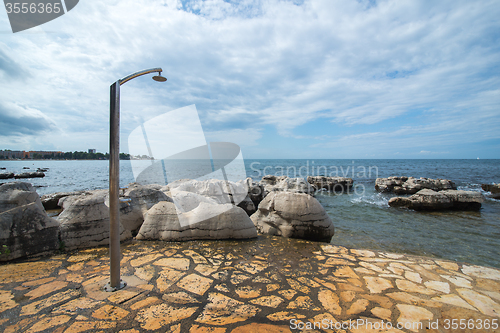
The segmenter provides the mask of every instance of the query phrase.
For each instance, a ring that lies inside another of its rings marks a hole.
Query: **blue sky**
[[[193,104],[197,107],[207,141],[229,141],[240,145],[244,158],[500,158],[500,3],[496,1],[358,1],[352,0],[256,1],[188,1],[126,0],[101,2],[82,0],[71,12],[41,26],[13,34],[5,10],[0,11],[0,149],[73,151],[94,148],[102,152],[108,152],[109,102],[109,84],[133,72],[154,67],[163,67],[168,83],[160,84],[145,76],[122,85],[122,151],[127,151],[126,138],[139,124],[165,112]]]

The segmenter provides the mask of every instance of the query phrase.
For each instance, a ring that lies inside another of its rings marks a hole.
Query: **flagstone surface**
[[[152,332],[295,332],[462,332],[500,332],[500,270],[438,259],[341,247],[329,244],[274,237],[260,236],[257,240],[235,241],[148,242],[132,241],[122,245],[121,276],[128,286],[111,294],[102,290],[109,278],[109,257],[107,248],[89,249],[0,265],[0,332],[125,332],[129,333]]]

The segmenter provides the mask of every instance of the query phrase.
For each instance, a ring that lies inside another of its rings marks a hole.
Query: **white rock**
[[[284,191],[296,193],[301,193],[314,194],[315,189],[312,185],[307,182],[302,178],[289,178],[286,176],[281,176],[265,175],[259,183],[263,188],[263,196],[266,197],[270,192],[279,191]]]
[[[332,222],[322,205],[313,197],[304,193],[280,192],[275,191],[266,196],[259,206],[257,212],[250,217],[260,233],[275,235],[279,235],[284,237],[299,238],[322,241],[329,241],[334,234],[334,227]]]
[[[187,220],[201,220],[201,222],[181,226],[178,216],[178,212],[174,203],[166,202],[160,202],[149,210],[138,234],[136,239],[154,239],[172,241],[181,241],[199,239],[238,239],[253,238],[257,237],[257,232],[252,222],[243,209],[229,204],[213,204],[202,202],[194,209],[184,214]],[[213,216],[205,220],[203,216]]]

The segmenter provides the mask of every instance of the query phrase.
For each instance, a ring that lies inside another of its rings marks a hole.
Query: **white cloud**
[[[281,135],[301,138],[293,132],[299,126],[319,118],[344,126],[381,124],[392,119],[402,119],[391,130],[392,134],[364,132],[350,139],[361,141],[378,137],[381,144],[404,133],[411,143],[411,135],[430,134],[424,141],[443,140],[447,145],[466,140],[455,136],[459,128],[475,138],[498,138],[499,112],[498,36],[500,9],[496,1],[468,2],[464,1],[416,2],[388,1],[370,2],[313,0],[297,5],[290,1],[191,1],[184,5],[179,1],[141,1],[123,0],[107,2],[81,2],[66,15],[25,33],[3,34],[0,50],[30,76],[3,84],[0,96],[3,101],[23,104],[40,111],[60,128],[60,136],[69,135],[65,143],[84,150],[90,143],[107,152],[109,85],[114,81],[137,70],[163,65],[167,83],[159,85],[148,78],[135,79],[122,87],[122,132],[124,136],[137,126],[137,119],[150,120],[161,110],[196,104],[205,129],[215,137],[228,137],[250,145],[257,145],[265,125],[274,126]],[[425,119],[417,124],[404,122],[416,110],[426,110],[436,121],[432,125]],[[0,19],[1,30],[9,30],[6,16]],[[53,146],[62,146],[55,134]],[[320,139],[331,133],[318,133]]]
[[[221,131],[205,132],[205,136],[208,142],[231,142],[237,144],[242,148],[258,145],[257,141],[262,137],[261,130],[253,128],[249,128],[245,129],[229,129]]]

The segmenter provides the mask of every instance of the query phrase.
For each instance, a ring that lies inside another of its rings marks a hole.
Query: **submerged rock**
[[[164,201],[156,204],[147,213],[146,218],[137,235],[137,239],[176,241],[181,241],[201,239],[244,239],[257,237],[257,233],[253,223],[242,208],[229,204],[213,204],[202,201],[196,209],[180,214],[193,215],[202,215],[213,216],[207,219],[192,219],[195,220],[201,220],[201,222],[181,226],[178,215],[178,211],[174,203]]]
[[[334,234],[334,227],[332,222],[325,210],[318,200],[311,196],[303,193],[283,192],[272,192],[260,203],[257,212],[252,215],[251,219],[255,225],[259,233],[281,236],[291,238],[299,238],[318,241],[329,241]]]
[[[398,194],[414,194],[423,189],[428,189],[436,191],[449,190],[456,190],[456,186],[451,180],[441,179],[419,178],[419,179],[412,177],[390,177],[386,178],[377,178],[375,182],[375,189],[379,192],[387,193],[392,192]]]
[[[409,197],[397,197],[389,199],[389,206],[394,207],[402,207],[417,210],[441,210],[450,209],[453,205],[453,204],[450,198],[442,193],[427,189],[424,189]]]
[[[481,193],[473,191],[455,190],[447,190],[440,192],[450,198],[453,204],[452,209],[457,210],[479,210],[481,207],[483,201],[484,203],[484,197]]]
[[[9,179],[14,178],[14,173],[8,172],[9,173],[4,172],[2,173],[0,173],[0,179]]]
[[[317,190],[323,189],[328,191],[337,192],[343,192],[341,193],[349,192],[353,185],[353,179],[345,177],[338,177],[316,176],[308,176],[307,179],[308,183],[312,184]]]
[[[472,191],[450,190],[444,190],[439,192],[428,189],[424,189],[409,197],[397,197],[389,199],[389,205],[392,207],[400,207],[424,211],[447,210],[479,210],[484,199],[481,193]]]
[[[41,178],[45,177],[45,174],[42,172],[26,172],[24,173],[16,174],[15,173],[14,178],[18,179],[25,178]]]

